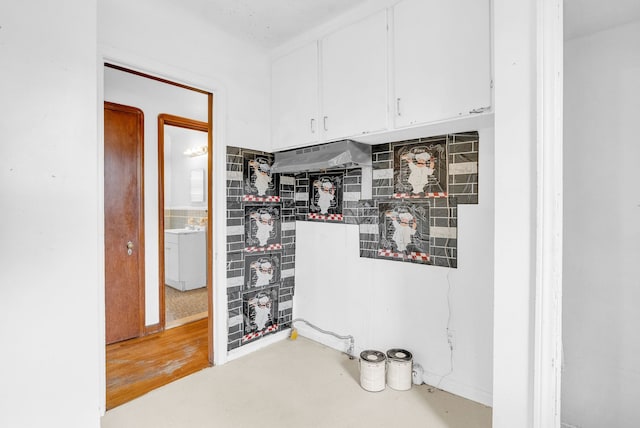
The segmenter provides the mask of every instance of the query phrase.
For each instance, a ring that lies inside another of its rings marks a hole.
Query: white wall
[[[145,235],[145,325],[152,325],[159,323],[158,226],[158,114],[166,113],[201,121],[207,122],[207,95],[114,69],[105,67],[104,72],[104,100],[139,108],[144,112],[144,199]]]
[[[640,352],[640,312],[637,307],[640,300],[640,194],[638,161],[640,157],[638,122],[640,115],[640,21],[630,24],[568,41],[565,45],[565,207],[563,316],[564,366],[562,381],[562,396],[563,422],[583,428],[596,427],[636,427],[640,418],[640,367],[638,363]]]
[[[213,27],[178,3],[164,0],[142,0],[134,2],[123,0],[101,0],[98,9],[98,43],[101,56],[116,60],[118,64],[128,66],[172,80],[213,91],[214,95],[214,197],[214,212],[210,214],[214,222],[215,266],[224,266],[226,224],[216,219],[216,215],[224,215],[226,204],[224,196],[217,198],[217,194],[224,195],[225,183],[225,146],[230,145],[265,150],[270,146],[269,104],[270,66],[266,53],[251,45],[240,41]],[[226,303],[225,272],[214,267],[214,309],[216,332],[214,349],[220,349],[226,342]],[[226,353],[215,352],[216,363],[224,362]],[[147,259],[147,270],[156,271],[152,260]],[[147,302],[147,309],[157,308],[157,303],[152,300]],[[157,230],[151,222],[147,222],[146,229]],[[147,323],[152,323],[155,319],[147,317]],[[152,202],[146,198],[145,204],[151,206]]]
[[[243,42],[212,26],[177,2],[166,0],[140,0],[133,2],[126,0],[100,0],[98,11],[98,36],[99,48],[104,52],[125,58],[133,57],[140,63],[158,63],[176,70],[188,70],[188,75],[201,75],[204,79],[217,81],[227,94],[223,106],[214,98],[214,109],[223,109],[224,125],[214,124],[225,128],[225,141],[218,141],[214,143],[264,150],[269,149],[269,116],[270,68],[266,52],[247,43]],[[179,76],[166,76],[181,80]]]
[[[295,318],[302,318],[324,329],[354,336],[357,354],[365,349],[386,350],[397,346],[413,352],[415,361],[424,367],[426,382],[490,406],[492,390],[493,242],[494,194],[493,131],[485,128],[480,133],[480,149],[479,204],[458,206],[458,269],[451,269],[359,257],[358,226],[296,222],[296,285],[293,308]],[[318,334],[301,323],[295,325],[301,333],[341,350],[346,350],[346,343]],[[450,329],[454,331],[453,372],[442,379],[451,369],[446,329],[450,315]]]
[[[85,0],[24,2],[9,0],[0,3],[0,146],[0,199],[2,207],[0,226],[0,380],[0,427],[34,427],[57,426],[85,428],[99,427],[100,360],[105,345],[98,315],[98,291],[103,277],[98,255],[99,240],[98,155],[96,39],[96,1]]]
[[[533,332],[534,328],[533,311],[535,299],[536,211],[535,203],[536,193],[536,29],[537,0],[493,0],[495,90],[495,267],[494,276],[493,419],[493,428],[533,427],[533,374],[534,352]]]

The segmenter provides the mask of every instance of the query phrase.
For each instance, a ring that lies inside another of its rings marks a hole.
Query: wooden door
[[[105,292],[106,344],[112,343],[140,336],[144,330],[144,256],[143,223],[143,112],[136,108],[105,102],[104,115],[104,203],[105,225]]]

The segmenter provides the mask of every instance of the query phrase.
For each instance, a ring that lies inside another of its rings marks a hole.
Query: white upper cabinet
[[[388,115],[387,32],[387,18],[386,9],[333,33],[321,40],[321,59],[322,110],[321,125],[326,140],[334,140],[387,129]]]
[[[295,146],[306,145],[318,142],[320,129],[318,107],[318,51],[317,42],[314,42],[276,60],[272,63],[272,144],[275,150]]]
[[[402,0],[389,9],[385,9],[326,35],[314,42],[275,60],[272,67],[272,147],[274,151],[349,138],[362,141],[396,130],[404,135],[407,131],[429,133],[435,127],[458,127],[482,119],[484,115],[473,115],[491,109],[491,49],[490,0]]]
[[[489,0],[403,0],[393,8],[394,53],[393,64],[395,98],[392,103],[395,127],[402,127],[456,118],[491,106],[490,35],[490,13]]]

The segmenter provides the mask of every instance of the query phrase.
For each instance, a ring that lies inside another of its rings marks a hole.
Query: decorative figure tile
[[[266,289],[244,292],[243,298],[244,335],[242,339],[243,344],[251,341],[278,330],[278,287],[271,287]]]
[[[262,202],[280,202],[278,179],[278,175],[271,173],[272,160],[270,156],[262,155],[258,153],[243,151],[244,182],[244,192],[243,201]]]
[[[253,255],[249,255],[245,256],[245,286],[247,289],[271,285],[276,283],[280,280],[281,264],[281,253],[267,253],[269,254]]]
[[[428,201],[411,201],[411,203],[403,202],[382,202],[378,203],[379,211],[379,233],[378,258],[386,258],[405,261],[413,261],[423,263],[429,263],[429,209],[430,205]]]
[[[394,198],[424,198],[447,197],[448,169],[446,142],[446,138],[437,140],[407,144],[394,145]]]
[[[260,206],[252,205],[245,205],[245,252],[252,252],[277,250],[282,248],[281,241],[281,209],[280,205],[264,205]]]
[[[343,221],[342,206],[344,173],[326,173],[324,174],[310,174],[309,179],[310,184],[309,189],[309,208],[308,219],[312,220],[333,221]]]

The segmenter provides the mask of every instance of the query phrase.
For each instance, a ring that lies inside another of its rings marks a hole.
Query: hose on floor
[[[322,329],[318,327],[304,319],[298,318],[291,321],[291,327],[297,322],[301,322],[321,333],[330,335],[339,339],[344,340],[349,340],[349,346],[346,352],[350,359],[354,359],[356,357],[353,355],[354,351],[354,343],[355,341],[353,336],[349,335],[339,335],[333,332]],[[297,337],[297,332],[294,331]],[[294,332],[291,336],[293,337]]]

